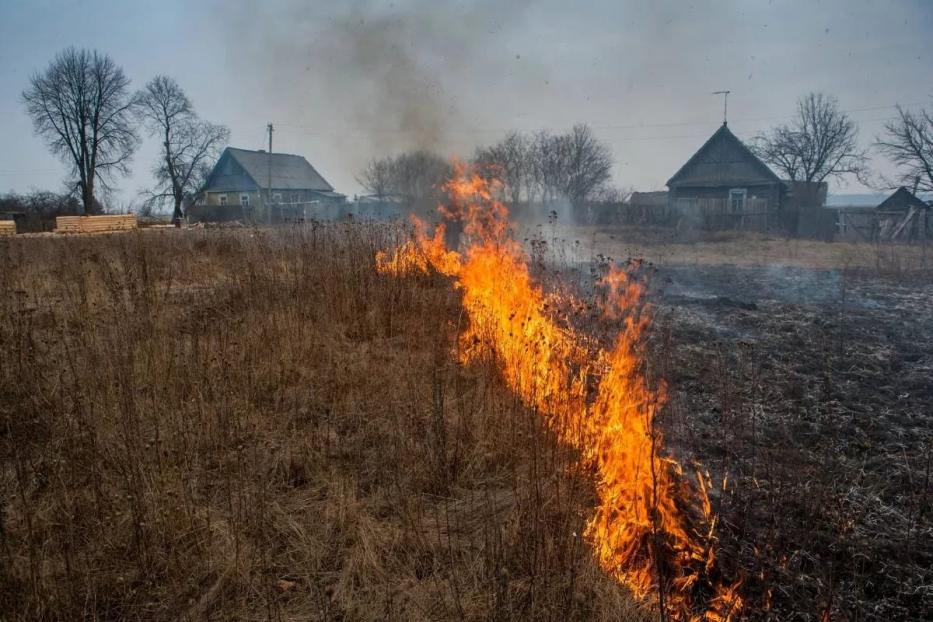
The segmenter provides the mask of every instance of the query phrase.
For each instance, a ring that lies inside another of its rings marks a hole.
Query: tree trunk
[[[82,202],[84,215],[92,215],[94,208],[94,189],[92,180],[81,184],[82,194]]]
[[[180,197],[176,196],[174,199],[173,221],[180,221],[184,216],[183,212],[181,208],[182,200]]]

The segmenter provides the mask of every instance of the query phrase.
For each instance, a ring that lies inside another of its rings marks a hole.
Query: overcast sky
[[[137,88],[159,72],[175,78],[190,95],[203,118],[230,126],[232,146],[253,149],[264,148],[266,122],[275,123],[274,150],[304,155],[338,190],[351,195],[360,190],[353,177],[368,159],[416,147],[428,147],[446,156],[469,156],[476,145],[494,141],[508,130],[564,129],[583,121],[611,146],[616,159],[615,183],[641,190],[663,189],[665,182],[721,123],[722,100],[710,92],[730,88],[729,125],[741,138],[749,138],[792,115],[797,97],[814,89],[833,94],[859,124],[862,142],[871,144],[898,103],[911,107],[933,104],[930,43],[933,32],[933,3],[925,0],[734,1],[450,2],[407,0],[384,2],[193,0],[130,1],[0,0],[0,192],[63,188],[66,168],[33,133],[19,98],[31,72],[43,69],[57,52],[70,45],[95,48],[121,64]],[[131,201],[149,182],[157,142],[148,138],[135,158],[133,175],[120,182],[119,201]],[[837,192],[864,192],[856,182],[833,183]],[[887,170],[882,157],[875,158],[877,170]]]

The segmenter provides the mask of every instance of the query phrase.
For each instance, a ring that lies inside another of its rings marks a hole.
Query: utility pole
[[[723,121],[723,125],[727,125],[727,114],[728,96],[731,91],[729,90],[722,90],[711,93],[717,95],[724,95],[724,106]]]
[[[267,198],[271,206],[272,198],[271,164],[272,148],[272,141],[274,129],[273,125],[271,122],[267,124],[268,140],[267,165]]]

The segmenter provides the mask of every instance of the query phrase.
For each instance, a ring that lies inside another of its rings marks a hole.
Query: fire
[[[511,234],[506,207],[496,200],[497,185],[458,163],[454,177],[445,186],[451,202],[440,210],[445,217],[463,221],[466,240],[462,254],[444,247],[441,227],[429,238],[422,223],[416,220],[415,237],[391,254],[377,256],[377,270],[394,274],[433,270],[454,277],[463,294],[463,305],[471,322],[461,338],[461,356],[464,363],[493,353],[510,388],[545,417],[560,439],[580,449],[582,459],[595,466],[597,505],[585,531],[601,567],[630,589],[638,599],[653,598],[670,618],[686,620],[731,620],[743,605],[735,586],[723,586],[714,580],[716,563],[712,545],[714,522],[707,492],[709,484],[701,472],[694,488],[677,462],[661,452],[662,438],[653,421],[667,398],[663,385],[654,388],[647,380],[643,339],[650,322],[650,311],[642,301],[644,286],[624,271],[612,269],[602,281],[604,318],[621,323],[612,347],[604,349],[573,328],[561,325],[547,312],[549,299],[533,282],[524,250]],[[695,526],[706,525],[703,534]]]
[[[439,225],[436,229],[433,237],[427,237],[425,223],[413,216],[414,234],[413,239],[406,242],[390,255],[384,251],[377,252],[376,257],[377,270],[384,273],[399,274],[414,272],[421,272],[426,273],[432,268],[444,274],[454,274],[460,269],[460,255],[456,252],[447,250],[444,243],[444,235],[445,229],[443,225]]]

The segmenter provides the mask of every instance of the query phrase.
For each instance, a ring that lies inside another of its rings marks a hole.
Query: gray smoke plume
[[[482,68],[493,42],[507,36],[507,30],[520,19],[525,3],[482,2],[453,7],[443,3],[420,0],[390,4],[363,2],[320,4],[291,0],[268,7],[257,8],[254,4],[224,5],[222,28],[245,36],[228,38],[228,60],[241,74],[261,77],[263,92],[274,94],[276,110],[267,115],[280,120],[282,138],[302,136],[339,152],[342,166],[357,172],[369,158],[414,149],[428,149],[444,155],[470,155],[461,136],[450,136],[448,129],[476,122],[455,92],[466,82],[483,88]]]

